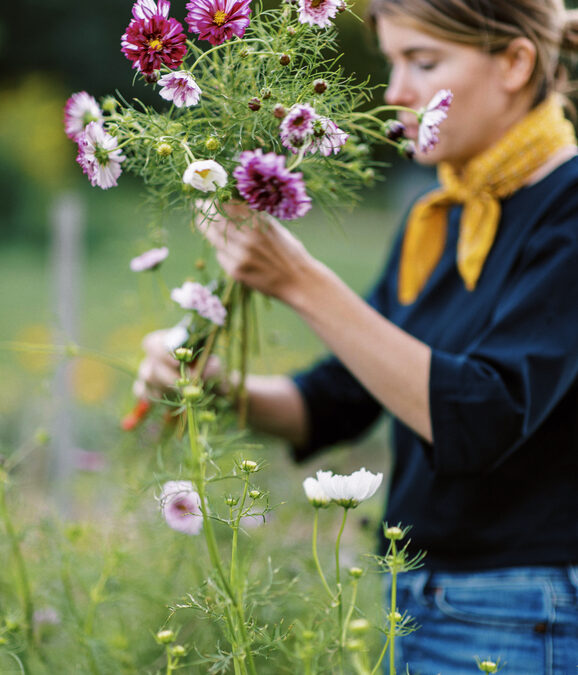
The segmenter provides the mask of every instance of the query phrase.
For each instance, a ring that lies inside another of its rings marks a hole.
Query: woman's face
[[[385,96],[386,103],[419,109],[427,104],[439,89],[450,89],[454,96],[447,118],[440,126],[439,143],[426,154],[417,150],[416,161],[430,166],[446,160],[458,168],[499,139],[511,123],[511,97],[503,85],[503,64],[500,57],[485,53],[477,48],[443,40],[380,15],[376,22],[381,49],[391,65],[391,76]],[[418,127],[415,115],[401,111],[397,116],[406,126],[408,138],[416,140]]]

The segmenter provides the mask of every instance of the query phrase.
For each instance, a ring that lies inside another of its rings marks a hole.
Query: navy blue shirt
[[[474,292],[466,290],[455,264],[461,206],[450,209],[447,240],[442,258],[417,300],[407,307],[397,300],[397,279],[402,235],[397,239],[384,272],[367,299],[384,316],[431,347],[430,396],[433,444],[427,443],[397,419],[393,424],[394,469],[385,517],[389,524],[411,525],[412,550],[427,550],[426,565],[429,569],[469,570],[512,565],[563,564],[578,560],[578,160],[573,158],[536,184],[524,188],[502,202],[502,214],[498,233]],[[303,460],[320,449],[362,435],[385,410],[335,357],[330,357],[294,377],[307,405],[311,433],[309,445],[294,450],[296,459]]]

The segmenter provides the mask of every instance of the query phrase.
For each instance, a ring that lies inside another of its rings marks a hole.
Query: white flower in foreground
[[[162,247],[158,248],[153,248],[134,258],[130,262],[130,270],[137,272],[156,269],[167,257],[169,253],[169,249],[166,247]]]
[[[170,296],[172,300],[176,302],[184,309],[197,311],[200,315],[209,320],[217,325],[223,325],[227,314],[227,311],[218,297],[212,294],[209,288],[196,282],[185,281],[180,288],[174,288],[171,292]]]
[[[167,523],[172,529],[191,535],[198,535],[202,528],[203,522],[200,498],[197,492],[193,490],[192,482],[188,481],[168,481],[163,486],[160,503],[163,515]]]
[[[186,343],[189,337],[189,333],[187,327],[183,324],[177,324],[177,325],[167,330],[163,337],[163,343],[168,352],[172,352],[181,347]]]
[[[418,141],[418,145],[421,152],[426,153],[432,149],[437,143],[439,139],[439,126],[447,117],[448,110],[453,99],[453,93],[449,90],[443,89],[438,91],[424,109],[420,111],[418,117],[419,122]]]
[[[183,182],[203,192],[213,192],[219,187],[224,187],[227,182],[227,172],[220,164],[213,160],[201,160],[190,163],[184,173],[183,178]]]
[[[199,102],[202,93],[193,76],[189,73],[185,71],[179,71],[166,74],[159,79],[158,84],[163,88],[159,91],[159,95],[166,100],[173,102],[176,107],[187,107],[195,105]]]
[[[303,482],[303,487],[307,498],[312,505],[317,508],[330,506],[331,498],[327,496],[317,479],[312,477],[308,477]]]
[[[349,475],[335,475],[328,471],[317,471],[317,479],[321,488],[332,501],[346,508],[354,508],[364,501],[370,498],[377,490],[382,482],[383,474],[381,473],[375,474],[363,468]]]

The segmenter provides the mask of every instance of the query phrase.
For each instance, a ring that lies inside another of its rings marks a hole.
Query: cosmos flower
[[[335,17],[341,4],[341,0],[299,0],[298,7],[298,18],[300,23],[308,24],[312,26],[327,27],[331,25],[330,19]]]
[[[240,154],[240,163],[235,169],[233,174],[237,181],[237,187],[241,195],[247,202],[250,208],[260,211],[264,211],[279,218],[288,220],[298,218],[308,212],[311,207],[311,200],[306,192],[301,173],[292,173],[285,167],[285,157],[271,153],[263,154],[261,148],[253,151],[246,151]]]
[[[176,302],[184,309],[193,310],[216,325],[223,325],[226,317],[227,312],[220,300],[217,296],[212,294],[209,288],[196,282],[185,281],[180,288],[174,288],[171,292],[170,298]]]
[[[201,160],[190,163],[184,173],[183,178],[183,182],[190,185],[194,188],[206,193],[215,191],[219,187],[224,187],[227,182],[227,172],[220,164],[213,160]]]
[[[213,45],[218,45],[230,39],[234,36],[243,37],[244,33],[250,22],[250,0],[191,0],[186,6],[188,13],[186,17],[190,32],[197,33],[202,40],[207,40]]]
[[[202,528],[203,522],[200,499],[198,493],[194,491],[191,481],[168,481],[163,486],[160,501],[161,509],[166,522],[174,530],[191,535],[198,535]]]
[[[181,347],[188,341],[189,335],[189,331],[184,323],[180,323],[165,331],[163,338],[163,344],[167,351],[172,352]]]
[[[64,108],[64,126],[66,135],[73,140],[77,141],[87,125],[93,121],[100,124],[103,120],[102,112],[95,98],[84,91],[73,94],[67,101]]]
[[[89,123],[78,139],[78,151],[77,161],[87,175],[92,185],[106,189],[117,185],[117,180],[122,171],[121,164],[126,158],[118,147],[117,139],[106,132],[99,123],[93,121]]]
[[[295,104],[290,109],[280,124],[279,131],[283,146],[295,153],[304,145],[309,142],[314,132],[314,123],[319,117],[311,106],[307,104]]]
[[[191,74],[185,71],[179,71],[163,75],[157,83],[162,87],[158,94],[164,99],[173,102],[176,107],[189,107],[198,103],[201,95],[201,91],[194,78]]]
[[[168,17],[170,3],[166,0],[159,0],[158,4],[150,0],[139,0],[133,7],[133,17],[121,39],[122,53],[133,62],[133,67],[145,74],[151,74],[159,70],[163,64],[171,69],[177,69],[181,64],[186,52],[186,37],[182,25],[176,19]]]
[[[303,482],[303,487],[307,498],[312,505],[317,508],[322,507],[326,507],[330,505],[331,499],[326,495],[317,479],[312,477],[308,477]]]
[[[136,272],[154,270],[165,260],[169,253],[169,249],[165,246],[160,248],[153,248],[134,258],[130,262],[130,269]]]
[[[375,474],[363,468],[349,475],[335,475],[330,471],[317,471],[317,479],[321,488],[332,501],[346,508],[354,508],[364,501],[370,498],[376,491],[382,482],[383,474],[381,473]]]
[[[328,118],[324,117],[319,117],[314,123],[314,131],[308,151],[313,152],[317,151],[322,155],[327,157],[333,154],[337,154],[350,136],[342,130],[332,121]]]
[[[439,125],[446,119],[449,108],[453,98],[453,93],[449,90],[444,89],[437,92],[425,108],[420,111],[418,115],[419,124],[418,139],[418,147],[421,152],[426,153],[430,151],[437,143],[439,139]]]

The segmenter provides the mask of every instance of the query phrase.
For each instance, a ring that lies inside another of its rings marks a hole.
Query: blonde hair
[[[578,51],[578,10],[566,10],[563,0],[371,0],[369,10],[373,21],[379,15],[384,15],[417,28],[441,39],[477,47],[491,54],[505,49],[514,38],[525,37],[532,41],[536,48],[536,63],[529,84],[534,87],[536,105],[554,91],[565,92],[569,91],[568,80],[561,58],[564,54]]]

